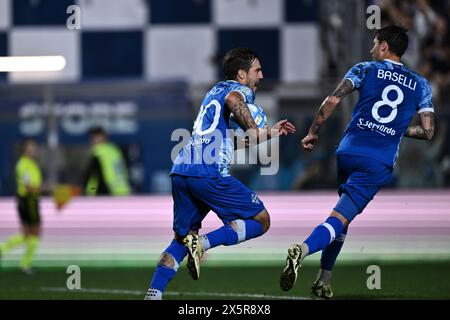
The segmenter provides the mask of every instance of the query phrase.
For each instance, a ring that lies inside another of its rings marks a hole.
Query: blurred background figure
[[[6,254],[15,247],[26,245],[26,249],[21,264],[21,270],[28,275],[34,273],[31,268],[34,254],[38,246],[41,229],[41,224],[39,200],[42,184],[42,177],[41,170],[37,162],[38,150],[38,146],[35,140],[31,139],[25,139],[22,145],[21,155],[15,167],[17,190],[17,210],[20,218],[21,226],[21,233],[10,237],[6,242],[0,245],[0,257]]]
[[[121,151],[115,144],[109,141],[105,130],[101,127],[95,127],[90,130],[90,140],[91,144],[89,165],[85,174],[84,185],[85,194],[90,196],[99,195],[125,196],[130,194],[131,190],[128,178],[128,172],[126,163]]]

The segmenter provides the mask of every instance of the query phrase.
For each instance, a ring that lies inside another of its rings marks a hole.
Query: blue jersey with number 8
[[[350,154],[368,157],[379,161],[391,167],[395,165],[402,137],[416,112],[433,112],[431,89],[426,79],[410,70],[402,64],[389,60],[362,62],[351,68],[344,78],[350,80],[359,92],[359,100],[353,111],[351,121],[345,131],[336,153],[341,154]]]

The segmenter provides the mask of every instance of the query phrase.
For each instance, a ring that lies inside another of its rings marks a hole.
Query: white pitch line
[[[241,298],[249,298],[274,300],[278,299],[285,300],[312,300],[308,297],[294,296],[288,296],[268,295],[262,294],[240,293],[231,293],[209,292],[179,292],[169,291],[164,293],[164,295],[175,296],[184,296],[182,295],[191,296],[203,296],[228,298],[232,297]],[[145,296],[145,292],[134,290],[108,289],[95,288],[91,288],[76,290],[70,290],[66,288],[62,287],[41,287],[40,289],[41,291],[62,292],[73,292],[75,293],[80,292],[89,293],[112,294],[125,294]]]

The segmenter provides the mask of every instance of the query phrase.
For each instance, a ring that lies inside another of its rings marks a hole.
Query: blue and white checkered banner
[[[318,81],[321,62],[317,21],[317,1],[307,0],[91,0],[0,0],[0,55],[63,55],[68,62],[62,72],[0,74],[0,81],[8,81],[12,83],[35,82],[77,82],[81,80],[126,79],[158,80],[163,79],[182,79],[195,83],[210,83],[220,78],[220,58],[230,47],[241,46],[251,47],[259,52],[263,65],[265,78],[287,82]],[[77,22],[79,28],[73,28],[69,25]]]

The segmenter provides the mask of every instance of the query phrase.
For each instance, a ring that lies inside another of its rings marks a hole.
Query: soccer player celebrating
[[[428,81],[402,64],[400,60],[408,45],[407,30],[397,26],[388,26],[376,31],[371,52],[374,61],[360,63],[351,68],[333,93],[324,100],[306,136],[301,142],[304,149],[311,152],[317,142],[319,129],[330,116],[343,98],[355,90],[359,90],[359,100],[353,112],[351,121],[345,131],[337,151],[338,179],[338,191],[340,198],[330,215],[325,222],[317,226],[303,243],[294,245],[289,248],[285,267],[280,278],[280,285],[283,290],[290,290],[295,284],[302,261],[307,256],[322,250],[320,269],[312,288],[312,293],[318,297],[331,298],[333,294],[331,287],[331,272],[337,257],[341,249],[350,223],[367,205],[383,185],[390,181],[401,141],[404,136],[413,138],[431,140],[434,134],[434,112],[430,87]],[[421,120],[421,125],[408,126],[417,110]]]
[[[262,202],[253,191],[229,174],[229,166],[234,148],[233,139],[228,136],[230,113],[248,133],[250,142],[260,142],[276,137],[295,132],[295,127],[286,120],[279,121],[271,128],[258,128],[247,105],[254,102],[256,91],[263,77],[261,65],[257,54],[249,48],[237,48],[229,51],[224,57],[223,70],[227,80],[218,83],[206,94],[196,119],[191,140],[180,152],[172,168],[171,174],[174,209],[173,229],[175,233],[175,238],[162,254],[159,261],[146,296],[148,300],[160,300],[169,281],[173,278],[185,256],[189,254],[187,266],[192,278],[198,279],[200,272],[200,260],[204,251],[222,245],[229,246],[261,236],[269,229],[270,217]],[[210,210],[214,211],[223,222],[224,226],[203,236],[197,235],[202,221]]]

